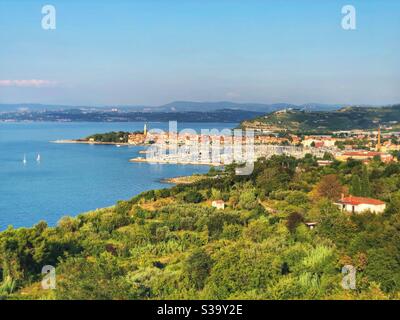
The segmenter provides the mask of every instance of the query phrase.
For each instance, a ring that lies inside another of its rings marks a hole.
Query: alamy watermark
[[[350,265],[345,265],[342,269],[342,274],[344,274],[341,284],[344,289],[349,290],[355,290],[356,288],[356,269],[354,266]]]
[[[146,153],[146,161],[151,162],[166,163],[189,164],[199,164],[220,166],[234,163],[238,164],[236,171],[236,175],[248,175],[253,172],[255,159],[254,144],[254,130],[230,129],[226,128],[222,129],[201,129],[199,133],[192,129],[184,129],[178,132],[176,121],[170,121],[168,133],[161,129],[151,129],[148,133],[146,139],[151,145]]]
[[[43,16],[41,21],[41,25],[43,30],[55,30],[57,26],[56,23],[56,10],[55,6],[50,4],[46,4],[41,8],[41,12]],[[343,16],[341,20],[341,27],[345,30],[356,30],[357,26],[356,23],[356,8],[352,5],[348,4],[341,7],[341,12]]]
[[[347,5],[343,6],[341,11],[344,16],[343,16],[341,21],[341,25],[344,30],[356,30],[356,10],[354,6],[352,5]]]
[[[55,30],[56,28],[56,10],[55,6],[51,5],[45,5],[44,7],[43,5],[41,12],[43,16],[41,22],[42,29],[47,30]]]
[[[41,272],[44,276],[41,282],[42,289],[47,290],[52,289],[50,290],[56,289],[56,268],[50,265],[46,265],[42,268],[42,272]]]

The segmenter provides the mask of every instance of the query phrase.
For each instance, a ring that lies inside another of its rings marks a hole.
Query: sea
[[[101,133],[113,131],[130,131],[143,130],[144,123],[136,122],[85,123],[81,122],[33,122],[13,123],[0,122],[0,232],[10,226],[17,227],[30,227],[43,220],[54,227],[62,216],[74,216],[80,213],[114,205],[118,200],[126,200],[146,190],[159,189],[172,185],[163,183],[161,179],[207,172],[209,167],[201,165],[154,164],[129,162],[130,158],[140,156],[139,151],[146,148],[139,146],[91,145],[83,144],[59,144],[51,142],[57,140],[83,138],[95,133]],[[236,127],[237,123],[178,123],[178,130],[191,129],[199,133],[201,129],[230,129]],[[147,123],[148,129],[160,129],[168,132],[169,123]]]

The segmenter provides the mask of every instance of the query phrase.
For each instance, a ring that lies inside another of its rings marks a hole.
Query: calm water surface
[[[127,160],[136,156],[143,147],[120,147],[99,145],[57,144],[49,142],[59,139],[71,139],[85,137],[91,134],[118,130],[127,131],[143,130],[143,123],[0,123],[0,230],[4,230],[9,225],[16,227],[31,226],[42,219],[54,226],[63,215],[75,215],[79,213],[115,204],[116,200],[127,199],[145,190],[161,188],[169,186],[160,182],[163,178],[207,172],[208,166],[131,163]],[[203,128],[210,129],[233,128],[237,124],[203,123],[179,123],[178,129],[190,128],[198,131]],[[169,123],[149,123],[149,128],[159,128],[167,131]],[[36,158],[39,152],[42,160],[37,163]],[[25,154],[27,163],[22,163]]]

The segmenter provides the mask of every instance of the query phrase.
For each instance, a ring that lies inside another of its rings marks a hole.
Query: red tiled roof
[[[382,201],[377,199],[362,197],[348,196],[350,197],[345,197],[339,200],[338,203],[354,205],[364,204],[377,205],[381,205],[386,204]]]

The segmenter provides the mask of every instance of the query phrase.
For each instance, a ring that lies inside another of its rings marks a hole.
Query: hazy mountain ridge
[[[141,122],[145,121],[152,122],[164,122],[168,121],[191,122],[227,122],[238,123],[247,119],[262,116],[265,112],[259,112],[239,110],[226,109],[204,112],[191,111],[183,112],[116,112],[104,110],[100,111],[87,111],[80,109],[69,109],[67,110],[53,111],[51,110],[39,112],[16,112],[0,113],[0,121],[14,121],[59,122]]]
[[[98,111],[98,112],[116,109],[120,112],[189,112],[193,111],[198,112],[207,112],[226,109],[259,112],[267,113],[286,108],[297,108],[309,110],[334,110],[344,106],[337,104],[330,104],[310,103],[299,105],[288,103],[275,103],[271,104],[253,103],[239,103],[227,101],[211,102],[177,101],[175,101],[164,105],[158,106],[130,105],[89,106],[78,106],[56,105],[32,103],[10,104],[0,104],[0,113],[9,112],[20,112],[24,111],[33,112],[55,111],[76,109],[85,110]]]

